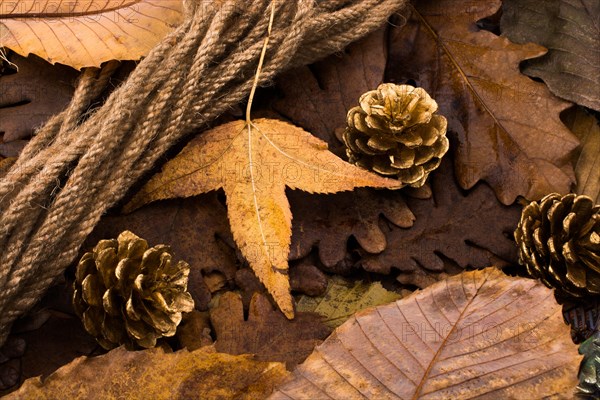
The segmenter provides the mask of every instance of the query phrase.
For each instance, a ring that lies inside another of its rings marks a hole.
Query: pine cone
[[[86,331],[94,336],[106,350],[124,344],[130,349],[138,347],[147,348],[154,347],[158,338],[173,336],[182,318],[182,312],[189,312],[193,310],[194,304],[192,297],[187,291],[187,284],[190,267],[183,260],[174,265],[171,260],[170,248],[162,244],[148,249],[147,242],[126,230],[115,240],[101,240],[92,251],[84,254],[77,267],[73,301],[75,310],[82,320]]]
[[[549,287],[557,289],[558,293],[577,297],[600,294],[600,205],[595,206],[591,198],[574,194],[560,195],[555,193],[546,196],[539,202],[532,202],[524,208],[520,221],[514,235],[519,248],[520,263],[524,264],[529,274],[541,280]]]
[[[415,88],[409,85],[398,85],[386,83],[381,85],[375,90],[364,93],[359,100],[360,105],[349,110],[347,117],[347,126],[343,136],[350,162],[383,175],[394,176],[402,182],[413,187],[419,187],[424,184],[430,172],[439,166],[442,156],[448,151],[449,143],[446,134],[447,122],[444,116],[434,114],[439,106],[422,88]]]

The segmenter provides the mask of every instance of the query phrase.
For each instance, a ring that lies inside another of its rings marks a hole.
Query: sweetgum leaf
[[[358,187],[399,188],[399,182],[376,175],[345,162],[327,150],[327,144],[298,127],[281,121],[269,119],[258,119],[249,124],[243,121],[235,121],[216,127],[192,140],[176,157],[165,164],[161,172],[153,177],[140,191],[125,208],[130,211],[144,204],[161,199],[190,196],[222,188],[227,198],[227,211],[234,239],[244,257],[287,317],[293,317],[293,308],[287,271],[292,231],[291,224],[292,216],[285,189],[298,189],[313,193],[332,193],[351,190]]]

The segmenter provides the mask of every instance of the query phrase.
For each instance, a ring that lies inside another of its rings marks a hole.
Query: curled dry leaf
[[[536,0],[504,0],[502,6],[501,33],[515,43],[536,43],[547,48],[548,52],[540,57],[525,61],[522,66],[522,71],[527,75],[543,79],[553,93],[560,97],[584,106],[600,111],[600,63],[598,58],[600,53],[600,26],[599,22],[600,4],[597,0],[553,0],[540,2]]]
[[[416,217],[416,223],[409,229],[392,227],[388,234],[388,247],[379,255],[363,254],[362,267],[369,271],[388,274],[393,266],[401,271],[400,281],[420,287],[431,281],[415,271],[421,271],[425,274],[433,273],[438,274],[445,271],[445,259],[450,260],[462,268],[471,267],[483,267],[493,262],[517,263],[517,250],[511,235],[520,218],[521,210],[520,206],[505,206],[500,204],[490,188],[482,183],[466,193],[460,189],[455,181],[450,160],[445,159],[440,167],[431,177],[433,198],[424,200],[412,199],[407,200]]]
[[[182,0],[77,0],[71,1],[24,0],[11,2],[3,2],[0,12],[0,47],[6,47],[25,57],[32,52],[51,63],[60,63],[79,69],[83,67],[98,67],[104,62],[111,60],[135,60],[144,56],[168,33],[182,21]]]
[[[448,279],[396,302],[359,313],[340,327],[301,364],[283,384],[278,387],[270,399],[430,399],[448,398],[457,399],[481,398],[490,399],[507,398],[534,399],[551,397],[570,398],[577,384],[577,371],[580,359],[577,355],[577,346],[571,342],[568,327],[564,324],[560,306],[555,302],[551,291],[536,281],[506,276],[495,267],[483,270],[468,272]]]
[[[249,399],[264,398],[287,373],[282,363],[256,361],[249,355],[238,356],[216,353],[208,346],[192,352],[182,350],[175,353],[166,353],[160,348],[131,352],[120,347],[102,356],[92,358],[81,357],[56,371],[42,382],[39,377],[28,379],[19,390],[7,396],[6,399],[56,399],[60,398],[103,399],[130,399],[134,400],[153,399],[175,400],[179,399],[224,398]]]
[[[502,203],[510,204],[519,196],[536,200],[551,192],[567,193],[575,179],[570,155],[580,142],[560,121],[559,115],[569,104],[554,97],[544,84],[535,82],[519,72],[519,62],[544,54],[545,49],[535,44],[518,45],[487,31],[479,31],[475,22],[496,12],[500,6],[500,0],[476,2],[472,0],[422,0],[407,8],[397,20],[404,27],[392,29],[389,60],[386,77],[393,82],[403,83],[410,79],[427,90],[439,105],[441,114],[447,116],[449,135],[455,142],[455,167],[461,188],[470,189],[481,179],[489,183]]]
[[[287,271],[292,231],[291,224],[292,216],[285,189],[298,189],[313,193],[332,193],[351,190],[358,187],[399,188],[397,181],[380,177],[345,162],[327,150],[327,144],[298,127],[278,120],[259,119],[249,124],[239,120],[218,126],[192,140],[176,157],[165,164],[161,172],[153,177],[140,191],[124,209],[131,210],[155,200],[177,197],[186,197],[223,188],[227,199],[228,216],[235,242],[253,270],[288,318],[293,317],[293,308]]]
[[[330,334],[331,329],[323,324],[320,317],[316,314],[299,312],[293,320],[288,320],[280,311],[275,310],[267,298],[262,294],[258,293],[253,296],[249,308],[247,321],[244,317],[244,312],[241,297],[232,292],[227,292],[218,298],[218,305],[210,311],[211,321],[216,338],[215,347],[217,351],[230,354],[255,354],[256,360],[285,362],[289,369],[302,362],[311,353],[315,346],[323,341]]]
[[[319,314],[324,318],[323,323],[334,330],[357,312],[367,308],[389,303],[402,297],[400,294],[387,290],[378,282],[370,283],[360,282],[352,282],[336,276],[330,279],[326,292],[320,297],[301,296],[298,300],[296,309],[300,312],[311,312]]]

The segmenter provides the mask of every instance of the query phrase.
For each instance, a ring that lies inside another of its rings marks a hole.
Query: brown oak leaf
[[[343,53],[330,56],[309,66],[300,67],[283,74],[277,79],[277,87],[281,92],[283,97],[274,101],[272,106],[275,111],[327,142],[335,150],[335,145],[340,145],[334,134],[335,130],[346,126],[346,115],[349,109],[357,105],[359,97],[364,93],[375,88],[382,82],[386,64],[387,28],[382,28],[347,47]]]
[[[83,67],[98,67],[104,62],[111,60],[136,60],[146,55],[160,40],[183,20],[182,11],[182,0],[78,0],[72,1],[24,0],[23,1],[3,2],[0,12],[0,47],[6,47],[24,56],[34,53],[51,63],[61,63],[79,69]]]
[[[358,189],[352,192],[342,193],[329,196],[317,196],[318,208],[309,200],[306,194],[298,191],[290,192],[288,196],[293,210],[296,222],[293,227],[292,245],[289,259],[294,260],[302,258],[309,254],[312,248],[318,246],[319,259],[327,268],[333,268],[343,260],[347,252],[347,240],[352,235],[367,253],[380,253],[386,248],[387,244],[386,236],[379,226],[379,217],[384,216],[387,220],[400,227],[407,228],[413,225],[415,218],[406,203],[403,194],[399,192],[385,192],[368,189]]]
[[[559,113],[570,105],[553,96],[544,84],[533,81],[519,72],[519,62],[544,54],[544,48],[531,43],[523,45],[514,44],[507,39],[477,28],[476,21],[497,12],[500,0],[475,2],[471,0],[423,0],[414,2],[398,19],[403,28],[392,28],[390,52],[386,78],[393,82],[416,81],[417,85],[425,88],[438,103],[442,114],[447,117],[456,155],[455,166],[459,183],[465,189],[471,188],[480,180],[488,181],[503,204],[512,204],[518,195],[530,199],[538,199],[550,192],[568,192],[575,178],[571,161],[572,153],[580,141],[560,122]]]
[[[251,267],[287,317],[293,318],[293,308],[287,271],[292,231],[292,216],[285,189],[299,189],[312,193],[332,193],[351,190],[357,187],[399,188],[398,182],[371,173],[345,162],[327,150],[327,144],[302,129],[278,120],[259,119],[247,124],[243,121],[236,121],[221,125],[193,139],[176,157],[165,164],[161,172],[153,177],[140,191],[124,209],[130,211],[144,204],[155,200],[177,197],[186,197],[223,188],[227,199],[228,216],[235,242]]]
[[[426,282],[423,275],[438,274],[445,271],[445,260],[450,260],[462,268],[471,267],[483,267],[494,262],[517,263],[517,250],[511,235],[520,219],[521,209],[518,205],[506,206],[500,204],[489,187],[482,183],[466,193],[460,189],[454,179],[451,161],[446,158],[430,178],[434,197],[426,200],[408,199],[409,205],[416,215],[416,222],[409,230],[392,226],[387,234],[388,246],[382,253],[377,255],[363,254],[362,266],[367,270],[387,274],[393,268],[399,269],[402,275],[422,271],[413,277],[419,282]],[[407,281],[403,283],[417,283]]]
[[[258,293],[253,296],[250,304],[247,321],[245,320],[241,296],[231,292],[225,292],[218,300],[218,305],[210,311],[211,321],[216,337],[215,348],[220,352],[237,355],[246,353],[255,354],[257,360],[285,362],[289,369],[300,363],[311,353],[315,346],[327,337],[332,330],[321,322],[321,317],[313,313],[298,313],[293,320],[289,320],[279,311],[275,310],[267,298],[262,294]]]

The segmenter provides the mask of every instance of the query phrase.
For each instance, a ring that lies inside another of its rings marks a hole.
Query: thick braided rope
[[[200,0],[186,1],[187,17],[183,24],[153,49],[123,84],[112,93],[103,106],[82,121],[89,104],[97,97],[115,68],[114,62],[99,70],[85,70],[69,108],[49,121],[38,133],[0,184],[0,345],[4,342],[13,321],[29,309],[76,256],[82,243],[105,211],[119,201],[129,188],[155,166],[171,147],[197,129],[204,128],[216,117],[243,100],[249,93],[265,34],[270,4],[269,0],[204,2]],[[275,22],[260,83],[267,82],[284,69],[312,62],[344,47],[381,25],[389,15],[401,7],[406,0],[299,0],[277,2]]]

